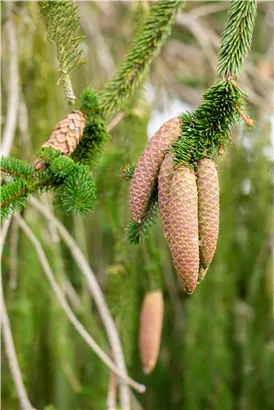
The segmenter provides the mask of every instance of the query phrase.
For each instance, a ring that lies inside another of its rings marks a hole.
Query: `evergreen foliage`
[[[222,78],[228,78],[232,76],[235,80],[239,78],[244,60],[249,50],[251,45],[257,7],[257,2],[254,0],[248,1],[231,1],[230,6],[228,11],[228,15],[222,35],[222,41],[218,56],[218,76]]]
[[[133,164],[129,164],[124,166],[121,168],[120,178],[124,180],[131,180],[133,176],[135,170],[135,166]]]
[[[34,182],[29,179],[23,178],[25,177],[20,177],[13,182],[2,186],[1,189],[1,219],[8,218],[9,214],[13,213],[18,210],[21,210],[24,205],[26,204],[26,200],[30,194],[36,190]]]
[[[125,108],[138,87],[141,83],[153,59],[157,54],[170,33],[171,29],[176,17],[184,2],[180,1],[160,1],[153,4],[145,21],[142,29],[138,30],[132,41],[130,50],[112,78],[106,85],[99,94],[100,105],[104,118],[108,119],[114,115],[120,110]]]
[[[7,175],[11,176],[15,178],[24,177],[32,177],[34,172],[34,170],[32,166],[25,161],[21,160],[11,157],[2,157],[1,160],[1,172],[3,175]]]
[[[72,172],[68,174],[63,183],[60,189],[60,199],[65,212],[68,212],[74,209],[81,215],[83,215],[93,209],[95,205],[96,193],[96,189],[95,184],[93,180],[90,175],[90,171],[88,166],[83,165],[79,164],[75,164]]]
[[[96,164],[99,156],[102,152],[104,145],[109,138],[109,135],[106,128],[105,122],[100,115],[88,115],[86,126],[81,140],[77,147],[71,156],[74,161],[92,167]]]
[[[84,50],[79,50],[79,46],[80,42],[85,36],[74,37],[74,33],[78,30],[80,26],[78,12],[79,6],[76,5],[75,1],[48,1],[44,0],[38,2],[42,14],[45,19],[48,39],[53,44],[55,44],[57,52],[57,57],[60,63],[60,71],[61,79],[64,74],[68,74],[87,61],[80,58]]]
[[[133,378],[148,385],[146,393],[137,397],[142,409],[203,410],[237,409],[242,410],[273,410],[273,183],[270,172],[273,168],[272,151],[270,140],[271,124],[267,117],[271,109],[266,99],[270,94],[260,74],[259,61],[266,63],[266,50],[271,45],[272,29],[268,24],[270,4],[258,2],[258,14],[252,48],[256,58],[252,64],[252,75],[247,74],[254,93],[250,103],[253,116],[259,119],[256,128],[250,130],[240,127],[231,135],[235,145],[218,163],[221,193],[221,210],[220,231],[216,254],[203,285],[190,297],[184,294],[177,285],[174,269],[160,224],[156,224],[149,237],[141,246],[131,246],[125,238],[124,231],[129,216],[128,201],[128,184],[121,182],[117,174],[123,164],[136,163],[147,141],[147,122],[153,105],[147,104],[145,113],[138,107],[128,117],[128,110],[123,119],[112,131],[112,136],[95,171],[99,206],[84,219],[73,212],[68,217],[56,212],[83,250],[99,280],[105,295],[112,295],[107,300],[111,307],[120,333],[129,373]],[[32,404],[37,409],[52,407],[56,409],[102,409],[106,407],[109,372],[102,363],[77,335],[52,294],[48,284],[41,274],[41,264],[32,245],[23,234],[19,232],[17,258],[12,249],[16,237],[12,221],[2,258],[3,287],[18,359],[24,382]],[[29,16],[36,24],[38,8],[37,2],[16,2],[16,28],[21,34],[20,76],[23,86],[22,90],[29,112],[29,135],[31,139],[27,146],[20,143],[20,137],[15,140],[12,155],[33,159],[32,147],[44,142],[44,135],[48,134],[48,118],[59,120],[63,116],[62,93],[58,88],[52,97],[57,77],[52,64],[55,49],[44,44],[44,31],[41,23],[33,33],[22,17]],[[24,216],[43,245],[57,279],[82,323],[104,350],[108,353],[108,341],[83,279],[70,254],[54,234],[53,227],[30,206],[24,210]],[[140,304],[144,294],[149,287],[148,274],[157,268],[163,285],[165,312],[160,354],[155,371],[148,377],[142,373],[138,351],[138,335]],[[1,400],[4,409],[19,409],[18,398],[9,369],[7,358],[3,350],[1,364]],[[98,3],[93,3],[89,14],[97,18],[108,46],[119,42],[119,52],[112,52],[115,59],[129,41],[115,32],[108,38],[109,22],[105,21],[105,13],[98,12]],[[202,62],[206,60],[202,50],[197,51],[195,39],[177,26],[171,38],[196,51]],[[123,3],[118,6],[109,1],[109,11],[116,19],[109,24],[121,24],[132,16],[132,9]],[[166,62],[158,61],[162,69],[160,76],[156,68],[153,74],[154,85],[162,81],[162,74],[168,70],[173,80],[181,66],[180,58]],[[225,11],[203,17],[201,22],[210,25],[213,34],[219,33],[220,22],[225,20]],[[97,66],[96,50],[89,43],[89,51],[94,57],[87,75]],[[212,73],[209,67],[203,67],[203,84],[211,81]],[[39,180],[52,175],[51,166],[35,175]],[[75,76],[75,84],[79,90],[85,85],[86,76]],[[17,260],[17,285],[11,286],[12,272]],[[2,58],[4,84],[8,57],[4,50]],[[181,83],[176,81],[169,89],[169,93],[177,93]],[[199,5],[189,1],[188,7],[195,12]],[[200,70],[194,67],[193,75],[198,83]],[[145,258],[141,247],[146,248],[149,258]],[[101,83],[100,72],[93,81]],[[182,80],[187,78],[186,70],[182,70]],[[186,59],[186,66],[191,68],[193,63]],[[2,98],[4,113],[7,99]],[[256,97],[265,105],[256,104]],[[193,88],[193,94],[198,93],[198,88]],[[189,100],[195,105],[195,98]]]
[[[218,74],[226,79],[217,81],[203,96],[203,103],[193,112],[181,113],[182,126],[181,127],[182,132],[180,137],[173,145],[172,149],[175,155],[174,163],[183,163],[193,168],[195,167],[195,162],[202,158],[206,157],[214,159],[217,155],[221,145],[225,146],[229,144],[230,140],[229,134],[232,127],[240,121],[241,117],[244,117],[244,94],[233,80],[233,75],[236,79],[239,77],[244,58],[250,49],[256,13],[256,1],[243,2],[231,1],[225,26],[222,37],[220,49],[218,57]],[[253,121],[246,117],[247,125],[253,125]]]
[[[133,244],[139,244],[144,238],[148,236],[150,229],[155,222],[158,215],[159,208],[158,205],[158,188],[156,184],[148,202],[146,210],[140,223],[137,222],[132,219],[131,220],[127,227],[127,236],[129,241]]]
[[[235,107],[241,106],[244,94],[239,88],[232,85],[230,81],[224,80],[216,83],[210,88],[206,92],[203,97],[203,103],[193,112],[185,112],[181,114],[182,126],[181,124],[182,133],[178,140],[173,144],[172,149],[175,155],[175,164],[182,163],[194,168],[196,163],[200,159],[206,157],[216,159],[221,145],[227,146],[230,142],[230,134],[231,128],[239,122],[241,118]]]

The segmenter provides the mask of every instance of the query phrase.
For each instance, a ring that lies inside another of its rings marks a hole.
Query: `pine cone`
[[[197,178],[198,200],[199,229],[200,251],[200,259],[202,267],[205,269],[209,266],[213,258],[216,248],[219,229],[219,187],[217,170],[214,162],[207,158],[200,160],[197,167]]]
[[[86,123],[86,117],[84,113],[78,110],[75,110],[70,113],[61,121],[57,124],[48,140],[41,147],[47,147],[49,146],[57,150],[61,151],[63,155],[68,155],[72,153],[81,140]],[[35,169],[37,170],[43,168],[45,165],[39,160],[35,161]]]
[[[193,171],[184,165],[179,165],[175,171],[172,180],[170,192],[170,228],[169,241],[174,263],[177,273],[183,284],[184,290],[188,293],[192,293],[195,289],[197,284],[199,267],[199,250],[198,227],[198,201],[196,181],[196,177]]]
[[[174,173],[173,166],[173,152],[168,152],[165,157],[164,161],[162,163],[159,174],[158,179],[158,197],[160,213],[162,221],[163,228],[164,234],[169,243],[169,234],[170,226],[169,213],[169,209],[170,191],[172,179]]]
[[[162,294],[161,290],[149,291],[145,296],[142,306],[140,321],[139,346],[143,370],[147,374],[152,372],[156,364],[158,357],[160,347],[162,327],[164,307],[164,303]]]
[[[165,155],[165,150],[175,142],[180,134],[180,126],[181,122],[179,118],[177,117],[166,121],[154,135],[149,142],[141,156],[134,173],[130,187],[130,204],[131,216],[136,222],[140,222],[145,211],[151,193],[155,184],[160,167]]]

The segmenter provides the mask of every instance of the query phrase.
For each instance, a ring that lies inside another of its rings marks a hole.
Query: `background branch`
[[[88,288],[92,297],[96,304],[108,337],[114,359],[117,366],[126,374],[126,368],[121,344],[117,330],[106,303],[103,294],[95,276],[81,251],[74,240],[65,228],[41,202],[32,197],[31,202],[34,207],[48,219],[54,222],[63,240],[68,247],[75,261],[86,280]],[[130,402],[129,391],[125,385],[120,381],[120,403],[121,401],[121,396],[126,397],[127,405],[130,406]],[[145,386],[140,385],[140,391],[145,392]]]
[[[35,410],[31,404],[29,399],[27,393],[26,389],[24,385],[22,376],[18,361],[13,339],[9,320],[6,308],[4,297],[2,281],[2,274],[0,274],[0,288],[1,310],[1,324],[3,341],[8,363],[12,377],[17,393],[20,404],[22,410]],[[2,256],[3,247],[8,231],[11,222],[11,218],[4,221],[1,232],[0,251],[0,255]]]
[[[18,221],[21,228],[30,240],[34,246],[44,271],[50,283],[51,288],[54,292],[57,299],[70,321],[78,332],[86,342],[107,366],[125,382],[139,392],[143,392],[142,386],[134,381],[134,380],[123,374],[123,372],[116,366],[113,363],[89,334],[83,326],[78,320],[74,314],[69,306],[63,293],[60,287],[55,279],[54,275],[50,267],[48,260],[42,247],[39,241],[34,234],[22,217],[20,217],[18,213],[15,217]],[[121,405],[122,410],[128,410]]]
[[[12,18],[12,10],[13,2],[5,2],[3,6],[6,19],[7,19],[6,24],[7,36],[9,59],[9,73],[7,103],[7,110],[5,126],[3,133],[3,137],[1,151],[2,155],[9,155],[12,145],[16,128],[17,119],[17,115],[19,100],[19,88],[18,67],[17,46],[16,33],[14,24]]]

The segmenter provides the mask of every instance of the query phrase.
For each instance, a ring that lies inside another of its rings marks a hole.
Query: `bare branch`
[[[8,285],[11,290],[16,289],[17,285],[17,271],[18,249],[19,227],[17,219],[13,219],[11,228],[10,247],[10,254],[11,262],[9,276],[9,281]]]
[[[76,330],[102,361],[118,376],[126,383],[139,392],[143,392],[142,386],[124,374],[109,358],[95,341],[86,330],[82,324],[78,320],[74,314],[69,306],[63,293],[60,287],[57,282],[51,269],[47,258],[41,244],[30,228],[21,216],[18,213],[15,217],[18,221],[20,226],[32,243],[35,249],[44,271],[49,281],[51,287],[57,299],[68,318],[73,325]]]
[[[55,223],[56,226],[59,231],[61,237],[68,247],[87,283],[88,288],[97,306],[101,319],[106,331],[116,365],[120,368],[125,376],[127,373],[124,357],[121,344],[117,330],[104,298],[103,294],[95,276],[88,263],[78,246],[67,230],[41,202],[34,198],[30,199],[34,207],[48,219]],[[121,409],[130,409],[130,403],[129,390],[127,385],[120,381],[120,403]],[[135,382],[135,389],[141,393],[145,391],[145,386]]]
[[[3,141],[1,149],[2,155],[7,156],[9,155],[12,145],[16,128],[17,119],[17,115],[19,100],[19,88],[18,67],[17,50],[17,46],[15,28],[14,24],[12,20],[11,9],[11,3],[5,2],[4,4],[7,20],[6,24],[7,32],[8,43],[9,59],[9,71],[7,105],[7,111],[5,127],[3,133]]]
[[[23,383],[22,376],[18,362],[12,335],[9,319],[7,314],[3,291],[2,282],[2,277],[0,274],[0,288],[1,310],[1,323],[3,340],[8,362],[19,400],[22,410],[35,410],[32,406],[29,400],[25,387]],[[2,256],[3,247],[9,228],[11,221],[11,217],[10,219],[5,220],[2,226],[1,236],[0,241],[0,256]]]

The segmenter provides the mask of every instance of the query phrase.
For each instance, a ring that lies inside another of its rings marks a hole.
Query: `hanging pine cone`
[[[68,155],[72,153],[81,140],[86,123],[86,116],[82,111],[76,110],[70,113],[61,121],[57,124],[48,140],[41,147],[51,147],[62,152],[63,155]],[[38,159],[35,164],[35,169],[37,170],[46,166]]]
[[[169,211],[170,191],[172,179],[174,173],[173,166],[173,152],[168,152],[165,157],[164,161],[162,163],[159,174],[158,179],[158,197],[160,213],[162,221],[163,229],[165,237],[169,242],[169,234],[170,226]]]
[[[131,216],[136,222],[140,222],[144,213],[151,193],[155,184],[160,167],[164,158],[166,149],[172,145],[177,139],[180,134],[180,126],[181,122],[179,118],[177,117],[164,123],[151,139],[143,152],[137,165],[130,186],[130,204]]]
[[[216,248],[219,229],[219,187],[217,170],[214,162],[207,158],[200,160],[197,167],[197,178],[198,200],[199,229],[200,251],[200,261],[203,268],[206,269],[210,264],[213,258]]]
[[[199,250],[198,227],[198,201],[196,181],[196,177],[193,171],[185,165],[179,165],[176,169],[173,176],[170,191],[170,228],[169,241],[175,267],[178,275],[183,284],[184,290],[188,293],[192,293],[195,289],[197,284],[199,267]]]
[[[148,374],[152,372],[156,364],[158,357],[160,347],[162,327],[164,307],[164,303],[162,294],[161,290],[149,291],[145,296],[142,306],[140,321],[139,346],[141,359],[142,364],[144,373]]]

